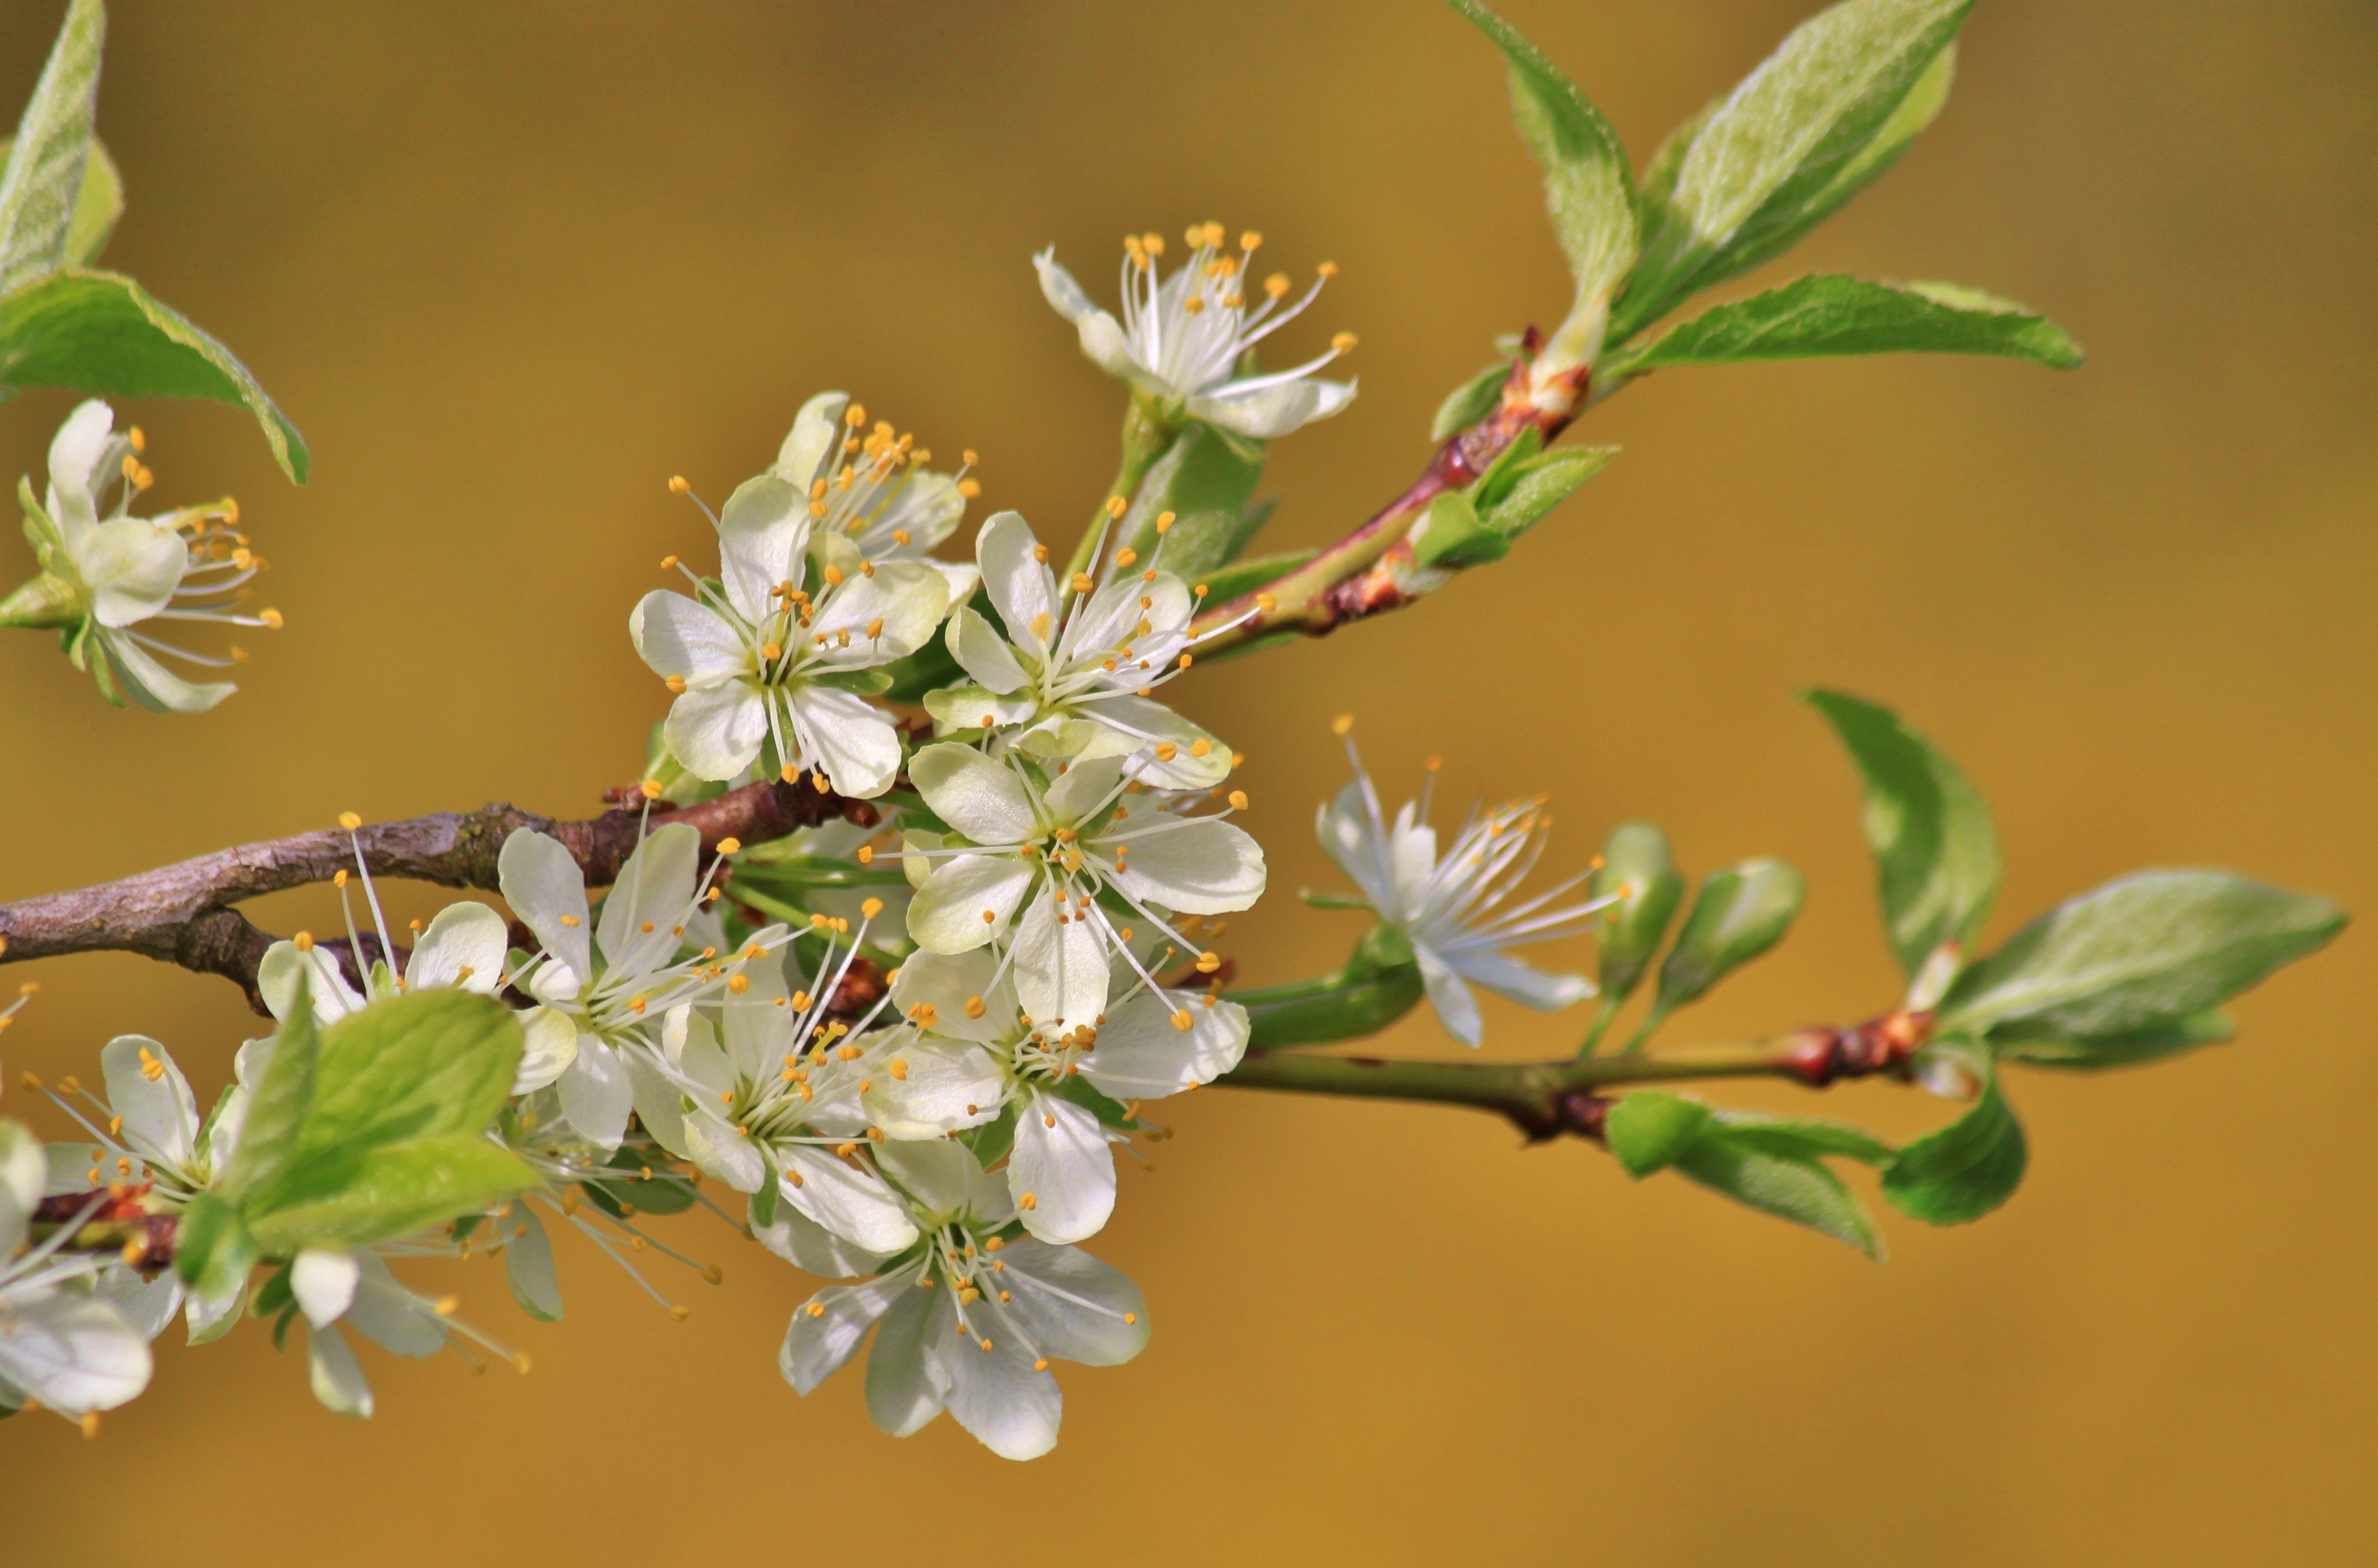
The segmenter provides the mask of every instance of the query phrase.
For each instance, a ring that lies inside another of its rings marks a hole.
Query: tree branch
[[[608,885],[644,831],[680,821],[697,828],[706,855],[727,837],[758,843],[838,818],[869,827],[881,820],[874,805],[810,786],[771,781],[754,784],[690,807],[649,812],[620,804],[594,819],[556,821],[499,802],[468,813],[440,813],[356,829],[311,832],[227,849],[114,882],[0,905],[0,963],[95,951],[128,951],[200,973],[223,976],[240,985],[257,1011],[265,1011],[254,983],[257,966],[273,940],[230,906],[260,894],[326,881],[354,866],[357,852],[373,875],[486,890],[498,888],[497,865],[503,841],[520,830],[546,832],[568,848],[593,886]]]
[[[1250,1047],[1240,1066],[1216,1082],[1222,1085],[1471,1107],[1498,1114],[1512,1121],[1532,1143],[1572,1133],[1599,1140],[1610,1101],[1598,1091],[1628,1084],[1730,1077],[1784,1077],[1819,1088],[1839,1080],[1883,1074],[1904,1078],[1909,1057],[1929,1035],[1931,1014],[1900,1011],[1849,1027],[1811,1026],[1763,1042],[1711,1046],[1632,1057],[1591,1057],[1522,1063],[1396,1059],[1360,1056],[1322,1056],[1276,1048]]]

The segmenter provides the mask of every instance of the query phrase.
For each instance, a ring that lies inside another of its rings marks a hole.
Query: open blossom
[[[33,1399],[67,1416],[84,1417],[125,1404],[144,1390],[152,1371],[151,1354],[146,1340],[114,1306],[89,1288],[92,1276],[112,1260],[59,1252],[66,1229],[29,1247],[30,1221],[43,1192],[45,1162],[41,1147],[27,1130],[14,1121],[0,1121],[0,1412],[16,1411]],[[91,1194],[94,1206],[106,1199],[103,1191]]]
[[[935,633],[949,608],[949,585],[935,567],[918,560],[875,561],[847,536],[818,531],[830,513],[831,480],[813,480],[810,495],[772,473],[748,481],[732,495],[717,522],[722,570],[716,585],[686,572],[696,596],[663,590],[648,593],[631,612],[631,629],[638,652],[677,694],[663,731],[670,751],[696,776],[721,781],[738,778],[768,750],[786,779],[814,771],[847,796],[870,798],[888,789],[900,764],[901,746],[890,715],[865,699],[885,684],[877,668],[915,652]]]
[[[1337,269],[1324,262],[1315,281],[1293,304],[1284,304],[1293,286],[1285,273],[1273,273],[1261,282],[1262,300],[1249,308],[1252,259],[1262,235],[1243,233],[1238,255],[1229,254],[1222,224],[1208,221],[1188,230],[1189,259],[1167,278],[1158,270],[1166,242],[1158,234],[1127,237],[1122,274],[1123,319],[1097,306],[1049,250],[1034,257],[1044,297],[1075,326],[1083,351],[1092,361],[1149,397],[1174,402],[1186,416],[1251,439],[1273,438],[1342,410],[1355,397],[1356,385],[1317,379],[1314,374],[1353,347],[1353,334],[1339,333],[1327,353],[1287,370],[1265,374],[1245,369],[1249,352],[1308,306]]]
[[[166,621],[210,621],[233,626],[279,628],[282,619],[274,609],[245,614],[235,607],[262,564],[237,526],[237,508],[229,500],[145,519],[129,515],[130,501],[153,482],[138,457],[146,443],[138,428],[116,434],[110,406],[96,400],[80,404],[59,429],[50,448],[46,506],[34,504],[29,482],[21,490],[26,529],[42,572],[0,603],[0,624],[58,628],[72,663],[92,674],[107,700],[121,705],[126,699],[151,711],[204,712],[235,690],[233,683],[188,681],[159,662],[158,654],[202,666],[222,668],[245,655],[234,647],[229,659],[200,655],[164,642],[141,627]]]
[[[1265,857],[1255,839],[1219,815],[1187,816],[1146,795],[1127,795],[1123,759],[1111,757],[1065,765],[1030,760],[1015,751],[999,760],[957,743],[939,743],[916,754],[908,775],[930,809],[957,835],[931,847],[912,833],[904,861],[928,868],[908,909],[909,935],[927,951],[954,955],[993,945],[1023,1010],[1039,1026],[1061,1033],[1094,1022],[1107,1008],[1111,964],[1139,964],[1131,950],[1135,924],[1192,952],[1194,944],[1167,923],[1167,915],[1211,915],[1245,910],[1262,894],[1266,881]],[[1110,893],[1130,911],[1119,925],[1101,901]],[[1201,953],[1208,973],[1219,960]]]
[[[1483,1023],[1471,984],[1539,1011],[1557,1011],[1594,994],[1594,986],[1581,975],[1540,972],[1504,950],[1584,933],[1607,900],[1555,904],[1590,872],[1517,903],[1518,890],[1543,855],[1548,823],[1538,800],[1472,808],[1452,845],[1440,856],[1435,830],[1427,821],[1435,778],[1434,766],[1420,798],[1402,805],[1390,827],[1375,789],[1349,738],[1346,746],[1355,777],[1318,811],[1316,831],[1325,851],[1362,891],[1363,903],[1410,940],[1438,1021],[1452,1036],[1474,1047],[1483,1040]]]
[[[374,1412],[374,1399],[365,1372],[341,1331],[343,1324],[390,1354],[423,1359],[450,1347],[457,1335],[474,1340],[505,1359],[518,1361],[516,1354],[455,1315],[453,1298],[429,1298],[404,1286],[390,1271],[381,1253],[441,1252],[445,1248],[393,1245],[351,1249],[318,1247],[299,1250],[287,1271],[290,1291],[307,1325],[309,1382],[318,1400],[335,1413],[367,1418]]]
[[[862,1099],[871,1119],[895,1139],[932,1138],[987,1124],[1013,1107],[1015,1132],[1004,1173],[1023,1226],[1042,1241],[1070,1244],[1098,1232],[1113,1210],[1116,1186],[1111,1135],[1094,1109],[1066,1092],[1075,1077],[1111,1099],[1134,1105],[1207,1083],[1239,1064],[1250,1035],[1246,1011],[1212,995],[1157,989],[1118,964],[1104,1014],[1064,1032],[1035,1025],[1018,1004],[1013,981],[988,950],[955,955],[921,952],[902,965],[890,995],[906,1025],[883,1053],[895,1070],[878,1073]]]
[[[874,1328],[866,1372],[867,1407],[878,1427],[895,1437],[918,1431],[946,1408],[966,1430],[1002,1457],[1029,1460],[1054,1447],[1062,1417],[1062,1396],[1050,1367],[1058,1359],[1090,1365],[1120,1365],[1144,1349],[1150,1330],[1144,1297],[1124,1275],[1073,1247],[1004,1236],[1017,1217],[1005,1183],[982,1169],[972,1152],[960,1143],[939,1141],[885,1144],[880,1158],[915,1211],[920,1243],[893,1259],[817,1257],[811,1245],[801,1266],[839,1273],[876,1273],[864,1283],[826,1287],[795,1311],[780,1352],[780,1371],[805,1395],[851,1359]]]
[[[619,1146],[634,1103],[624,1051],[649,1045],[652,1030],[672,1008],[725,991],[749,964],[787,940],[783,927],[766,928],[740,951],[723,955],[713,946],[685,955],[682,939],[703,908],[709,878],[698,875],[700,835],[691,825],[674,822],[646,835],[622,867],[603,905],[599,928],[592,929],[584,873],[566,848],[546,834],[522,831],[507,837],[498,859],[502,895],[542,944],[523,987],[539,1003],[521,1019],[527,1037],[513,1091],[518,1095],[555,1084],[569,1122],[588,1141],[607,1149]]]
[[[944,638],[950,652],[975,684],[928,694],[926,704],[943,736],[969,736],[986,731],[993,752],[1017,748],[1038,756],[1079,759],[1127,757],[1134,778],[1172,790],[1210,788],[1231,772],[1230,748],[1149,696],[1189,665],[1198,640],[1189,631],[1197,599],[1178,577],[1122,549],[1107,561],[1102,582],[1084,573],[1061,585],[1048,565],[1049,552],[1019,514],[1006,510],[989,519],[977,536],[977,552],[984,585],[1008,632],[1003,638],[986,617],[963,604],[953,614]]]
[[[978,459],[971,450],[964,454],[965,467],[954,475],[925,469],[931,452],[915,448],[912,436],[895,434],[893,425],[880,420],[869,428],[864,409],[840,391],[815,395],[801,407],[770,472],[825,508],[814,520],[819,534],[847,538],[864,558],[876,561],[923,560],[944,576],[951,604],[963,604],[974,592],[976,574],[972,567],[930,559],[931,553],[956,530],[967,501],[979,494],[979,485],[967,475]]]
[[[787,1205],[823,1228],[869,1252],[895,1252],[913,1243],[917,1233],[906,1207],[867,1163],[866,1151],[881,1147],[860,1103],[872,1077],[888,1070],[865,1016],[849,1024],[827,1011],[857,953],[857,940],[799,986],[789,986],[781,964],[754,965],[716,1003],[717,1024],[690,1005],[671,1011],[657,1049],[638,1050],[630,1059],[639,1117],[655,1142],[737,1191],[758,1195],[751,1210],[756,1228],[780,1205]]]

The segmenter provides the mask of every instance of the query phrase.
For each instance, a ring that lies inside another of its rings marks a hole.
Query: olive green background
[[[775,1372],[776,1338],[808,1283],[714,1222],[674,1229],[727,1283],[654,1274],[694,1315],[676,1324],[583,1244],[561,1244],[569,1322],[528,1324],[486,1263],[417,1271],[535,1358],[527,1378],[365,1353],[381,1413],[367,1424],[329,1417],[257,1324],[202,1352],[162,1342],[153,1389],[90,1443],[46,1418],[0,1426],[0,1556],[156,1549],[199,1562],[896,1560],[1774,1564],[2366,1562],[2373,1518],[2372,979],[2363,932],[2246,999],[2240,1043],[2132,1074],[2014,1077],[2034,1164],[2012,1207],[1954,1232],[1886,1216],[1887,1266],[1660,1177],[1636,1188],[1586,1143],[1534,1148],[1470,1112],[1199,1094],[1094,1247],[1144,1284],[1159,1332],[1130,1367],[1068,1371],[1062,1447],[1017,1471],[944,1422],[898,1443],[868,1426],[854,1373],[801,1401]],[[1432,4],[171,5],[117,5],[100,114],[132,203],[109,257],[240,352],[314,444],[316,483],[293,491],[236,410],[140,404],[162,501],[236,492],[288,618],[210,717],[115,712],[37,636],[0,637],[0,898],[80,885],[253,837],[502,799],[573,815],[629,778],[666,697],[624,635],[662,553],[710,548],[670,473],[716,497],[764,464],[804,396],[843,387],[944,455],[979,448],[985,497],[1069,538],[1111,474],[1118,398],[1037,296],[1027,257],[1048,243],[1103,297],[1125,229],[1258,225],[1279,265],[1344,269],[1287,353],[1355,329],[1362,399],[1277,449],[1278,545],[1323,542],[1399,490],[1424,460],[1430,412],[1502,331],[1558,317],[1567,288],[1487,47]],[[1311,842],[1310,811],[1343,775],[1327,720],[1346,709],[1392,800],[1441,752],[1450,795],[1550,793],[1564,866],[1627,816],[1660,820],[1693,868],[1772,852],[1806,869],[1814,892],[1789,943],[1671,1027],[1678,1044],[1871,1014],[1894,999],[1847,767],[1795,688],[1835,683],[1895,704],[1958,757],[1996,805],[2010,867],[1994,931],[2131,868],[2208,863],[2378,907],[2372,246],[2378,17],[2366,4],[1988,4],[1973,19],[1952,105],[1902,166],[1764,278],[1817,267],[1976,284],[2051,311],[2092,351],[2082,371],[1919,358],[1675,372],[1627,391],[1578,433],[1626,452],[1508,559],[1403,614],[1182,682],[1180,702],[1243,750],[1274,892],[1230,943],[1254,983],[1334,964],[1360,923],[1296,904],[1299,885],[1338,886]],[[1603,104],[1639,158],[1791,25],[1791,0],[1510,0],[1509,10]],[[65,1134],[15,1072],[91,1072],[110,1034],[161,1035],[210,1097],[251,1021],[228,987],[125,956],[9,969],[45,987],[6,1037],[7,1111]],[[1916,1134],[1952,1109],[1904,1088],[1718,1090]],[[0,407],[0,476],[35,470],[67,398],[38,393]],[[0,102],[22,101],[60,7],[0,16]],[[1583,1023],[1493,1005],[1489,1056],[1567,1051]],[[255,907],[277,929],[336,922],[320,889]],[[1397,1052],[1456,1051],[1423,1014],[1385,1040]]]

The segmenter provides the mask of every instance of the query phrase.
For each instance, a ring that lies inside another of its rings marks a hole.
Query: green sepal
[[[883,667],[855,670],[840,670],[822,672],[810,677],[812,684],[865,697],[883,694],[893,688],[895,676]]]
[[[270,1333],[271,1341],[276,1351],[285,1352],[287,1333],[294,1320],[299,1316],[300,1308],[294,1299],[281,1310],[273,1323]]]
[[[1135,1130],[1141,1125],[1126,1109],[1123,1105],[1099,1091],[1086,1078],[1076,1074],[1057,1079],[1052,1091],[1056,1095],[1092,1112],[1106,1128],[1123,1131]]]
[[[779,1172],[773,1157],[763,1157],[764,1176],[758,1189],[748,1196],[750,1221],[754,1227],[768,1227],[775,1223],[780,1190]]]
[[[1425,997],[1424,984],[1408,938],[1395,926],[1378,921],[1365,931],[1345,966],[1326,976],[1284,986],[1232,993],[1231,999],[1249,1012],[1252,1048],[1277,1048],[1333,1042],[1378,1033],[1409,1013]]]
[[[1598,982],[1605,1007],[1616,1007],[1631,995],[1649,969],[1683,895],[1684,880],[1675,868],[1665,835],[1651,824],[1629,822],[1615,828],[1603,848],[1602,865],[1589,882],[1590,898],[1618,900],[1603,912],[1597,932]]]
[[[1904,1146],[1883,1173],[1883,1195],[1894,1207],[1925,1223],[1941,1227],[1968,1223],[2004,1204],[2019,1186],[2028,1159],[2024,1131],[2003,1095],[1988,1051],[1977,1047],[1964,1049],[1962,1066],[1980,1079],[1982,1091],[1973,1106],[1954,1122]]]
[[[1728,973],[1765,953],[1784,937],[1802,903],[1806,886],[1798,871],[1774,859],[1758,858],[1710,875],[1702,882],[1675,945],[1660,972],[1653,1008],[1662,1015],[1699,999]]]
[[[661,1215],[679,1213],[692,1207],[696,1200],[692,1188],[665,1162],[652,1159],[634,1148],[622,1145],[606,1164],[627,1174],[621,1179],[585,1184],[589,1192],[598,1188],[611,1194],[618,1203],[631,1203],[641,1212]],[[658,1173],[647,1179],[637,1174],[648,1168]]]
[[[248,1307],[250,1315],[258,1318],[270,1317],[294,1303],[292,1263],[285,1261],[273,1266],[263,1285],[255,1289]]]
[[[1016,1106],[1011,1101],[993,1120],[961,1133],[961,1139],[976,1155],[978,1163],[987,1168],[1007,1155],[1013,1145],[1017,1118]]]

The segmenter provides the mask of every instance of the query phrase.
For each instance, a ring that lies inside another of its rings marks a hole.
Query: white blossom
[[[1130,757],[1132,776],[1158,786],[1179,789],[1212,788],[1231,772],[1231,748],[1151,698],[1151,692],[1187,667],[1199,642],[1231,627],[1194,637],[1189,629],[1198,603],[1189,588],[1153,558],[1143,566],[1127,548],[1106,561],[1102,581],[1082,573],[1061,585],[1048,565],[1049,553],[1019,513],[1005,510],[990,519],[977,535],[978,560],[988,594],[1008,630],[1004,637],[980,614],[963,604],[952,614],[944,637],[949,651],[973,684],[930,693],[925,701],[943,736],[987,737],[994,753],[1015,748],[1043,758]]]
[[[696,596],[662,590],[646,594],[631,615],[631,633],[640,655],[677,695],[663,730],[670,752],[696,776],[721,781],[739,778],[768,749],[787,780],[813,771],[847,796],[871,798],[891,786],[902,752],[891,716],[866,700],[885,684],[877,668],[917,652],[938,629],[949,607],[949,584],[933,566],[916,560],[874,560],[847,535],[819,531],[830,513],[828,479],[813,481],[810,494],[771,473],[739,486],[717,521],[722,566],[716,584],[686,572]]]
[[[1214,995],[1157,989],[1118,964],[1106,1011],[1094,1022],[1060,1033],[1030,1023],[991,952],[979,949],[955,956],[922,952],[903,964],[890,996],[907,1024],[881,1054],[891,1059],[862,1099],[871,1120],[895,1139],[933,1138],[990,1123],[1012,1107],[1015,1131],[1004,1171],[1022,1223],[1032,1235],[1052,1243],[1079,1242],[1099,1230],[1111,1212],[1116,1191],[1111,1134],[1093,1108],[1067,1093],[1069,1080],[1082,1081],[1134,1115],[1140,1101],[1162,1098],[1212,1081],[1237,1065],[1245,1051],[1250,1025],[1244,1010]]]
[[[795,1311],[780,1352],[780,1371],[803,1395],[853,1359],[871,1327],[876,1331],[866,1371],[866,1404],[878,1427],[895,1437],[913,1434],[946,1408],[966,1430],[1003,1458],[1029,1460],[1054,1447],[1062,1417],[1062,1396],[1049,1367],[1058,1359],[1091,1365],[1120,1365],[1144,1349],[1150,1330],[1145,1300],[1127,1276],[1075,1248],[1005,1235],[1017,1217],[1004,1182],[985,1171],[963,1144],[941,1141],[886,1144],[879,1158],[914,1209],[921,1243],[894,1258],[851,1256],[789,1235],[774,1243],[813,1272],[876,1275],[863,1283],[825,1287]]]
[[[1596,987],[1581,975],[1541,972],[1506,952],[1508,948],[1582,934],[1608,900],[1555,904],[1584,880],[1590,870],[1531,897],[1519,900],[1519,889],[1542,856],[1549,825],[1541,799],[1472,808],[1450,848],[1440,855],[1435,830],[1427,821],[1435,779],[1434,762],[1421,796],[1401,806],[1391,827],[1350,737],[1346,744],[1355,778],[1317,812],[1316,831],[1324,849],[1362,891],[1362,903],[1410,940],[1438,1021],[1450,1035],[1475,1047],[1483,1039],[1483,1023],[1471,984],[1538,1011],[1557,1011],[1593,995]]]
[[[1167,922],[1167,914],[1207,916],[1246,909],[1261,895],[1267,880],[1263,853],[1254,839],[1219,814],[1193,816],[1171,809],[1158,796],[1127,793],[1123,759],[1110,757],[1063,766],[1010,752],[999,760],[955,742],[927,747],[911,760],[908,775],[927,807],[955,833],[934,846],[912,833],[903,861],[924,870],[908,912],[909,935],[925,950],[950,955],[994,945],[1023,1011],[1041,1028],[1061,1033],[1091,1023],[1106,1011],[1111,963],[1139,965],[1130,947],[1137,922],[1190,951],[1194,944]],[[1219,959],[1200,953],[1199,965],[1210,973]],[[1122,924],[1105,904],[1109,897],[1123,906]]]
[[[89,1288],[91,1278],[109,1260],[60,1251],[68,1231],[64,1227],[43,1241],[28,1246],[30,1220],[43,1192],[45,1162],[40,1146],[27,1130],[14,1121],[0,1121],[0,1410],[18,1410],[33,1399],[66,1416],[93,1419],[92,1413],[120,1406],[144,1391],[152,1371],[151,1354],[145,1339],[114,1307]]]
[[[770,473],[824,505],[815,522],[819,534],[847,538],[869,561],[922,560],[944,576],[951,604],[964,604],[977,584],[974,568],[931,559],[931,553],[956,530],[967,501],[979,494],[979,485],[968,475],[978,458],[969,450],[958,473],[947,474],[925,469],[932,455],[882,420],[868,427],[865,411],[843,392],[829,391],[813,396],[800,410]]]
[[[146,443],[138,428],[117,435],[109,405],[95,400],[79,405],[59,429],[49,450],[46,507],[33,505],[30,485],[23,491],[27,531],[44,572],[0,606],[0,621],[61,627],[76,667],[90,669],[110,701],[130,700],[151,711],[204,712],[236,689],[229,682],[191,682],[159,662],[158,655],[220,669],[246,656],[234,647],[230,658],[205,656],[171,645],[151,634],[160,621],[208,621],[235,626],[279,628],[282,619],[274,609],[247,614],[235,607],[262,564],[237,526],[237,508],[228,500],[148,518],[129,515],[130,503],[153,479],[138,457]]]
[[[1228,253],[1223,225],[1208,221],[1188,230],[1189,259],[1169,277],[1159,275],[1158,263],[1166,246],[1160,235],[1127,236],[1122,273],[1122,320],[1096,305],[1048,249],[1034,257],[1043,293],[1051,305],[1075,325],[1085,355],[1145,395],[1175,403],[1185,415],[1249,439],[1273,438],[1342,410],[1355,397],[1356,385],[1317,379],[1314,374],[1353,347],[1353,334],[1339,333],[1327,353],[1287,370],[1267,373],[1250,370],[1249,351],[1307,307],[1337,269],[1324,262],[1315,281],[1292,304],[1283,304],[1293,287],[1285,273],[1273,273],[1261,285],[1264,298],[1250,310],[1247,301],[1253,253],[1262,241],[1259,233],[1243,233],[1238,255]]]

